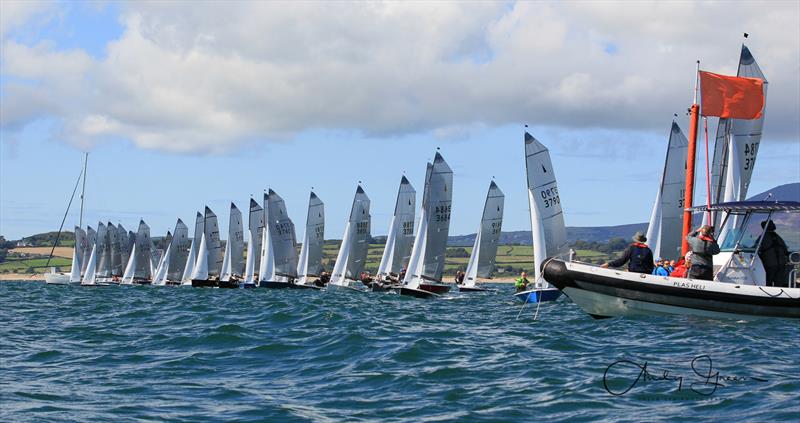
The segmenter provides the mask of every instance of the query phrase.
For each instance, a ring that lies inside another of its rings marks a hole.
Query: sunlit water
[[[744,322],[680,317],[593,320],[568,301],[541,305],[535,322],[536,304],[521,305],[512,298],[512,286],[498,285],[496,294],[452,294],[439,300],[419,300],[395,295],[281,290],[223,290],[159,287],[121,287],[87,288],[15,282],[0,284],[0,421],[40,420],[53,421],[212,420],[409,421],[462,419],[496,421],[663,420],[677,416],[763,421],[790,420],[800,417],[800,322],[787,320]],[[625,359],[642,366],[647,362],[648,375],[623,395],[616,395],[632,384],[642,370],[629,363],[615,364],[603,378],[610,364]],[[691,360],[706,354],[713,360],[711,373],[706,359]]]

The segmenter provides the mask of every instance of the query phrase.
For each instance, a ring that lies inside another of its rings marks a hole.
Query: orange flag
[[[701,110],[703,116],[717,116],[722,118],[755,119],[761,117],[764,106],[763,80],[757,78],[735,77],[700,71],[701,98]]]

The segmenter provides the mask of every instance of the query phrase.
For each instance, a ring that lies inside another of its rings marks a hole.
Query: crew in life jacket
[[[707,225],[703,225],[697,230],[687,235],[687,239],[690,249],[693,254],[692,260],[692,264],[689,270],[689,279],[713,280],[713,256],[719,253],[720,249],[716,241],[713,237],[714,231],[714,227]]]
[[[613,267],[620,267],[628,262],[628,271],[639,273],[652,274],[654,267],[654,263],[652,251],[645,243],[647,239],[642,232],[637,232],[633,237],[633,242],[623,251],[622,256],[610,262],[605,263],[600,266],[604,268]]]

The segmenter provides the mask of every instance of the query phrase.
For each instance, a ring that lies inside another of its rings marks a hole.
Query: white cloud
[[[3,74],[24,80],[6,82],[2,103],[2,126],[16,129],[43,115],[61,119],[65,139],[76,141],[128,138],[141,148],[186,152],[224,151],[254,140],[281,140],[307,129],[356,130],[374,136],[430,131],[439,136],[453,133],[454,128],[515,123],[589,128],[662,130],[674,112],[681,112],[691,100],[694,60],[701,57],[705,69],[735,73],[741,31],[757,32],[749,43],[770,83],[766,132],[795,141],[799,135],[800,7],[795,1],[775,4],[662,2],[613,4],[593,2],[456,3],[202,2],[189,7],[183,2],[137,2],[126,5],[122,13],[124,35],[108,44],[106,57],[94,60],[81,51],[59,52],[44,42],[30,47],[8,40],[3,42]]]

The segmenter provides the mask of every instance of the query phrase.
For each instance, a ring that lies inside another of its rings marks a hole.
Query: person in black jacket
[[[600,266],[604,268],[613,267],[620,267],[628,262],[628,271],[648,274],[652,274],[654,267],[654,261],[652,251],[645,243],[647,239],[642,232],[637,232],[633,238],[633,242],[623,251],[622,256],[610,262],[605,263]]]
[[[759,256],[765,269],[767,286],[771,286],[788,287],[788,274],[786,273],[789,253],[788,248],[784,240],[777,234],[775,224],[771,220],[761,222],[761,227],[765,229],[758,251]]]

